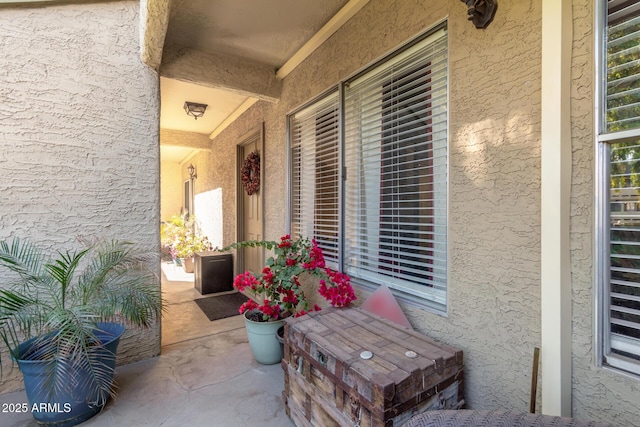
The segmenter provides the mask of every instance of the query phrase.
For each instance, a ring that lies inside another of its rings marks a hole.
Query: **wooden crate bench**
[[[283,395],[287,413],[298,427],[358,426],[363,427],[399,427],[416,413],[434,409],[457,409],[463,406],[463,362],[462,351],[442,344],[412,330],[360,309],[329,309],[286,320],[284,357],[282,363],[285,380]],[[369,359],[361,358],[366,350],[374,355]]]

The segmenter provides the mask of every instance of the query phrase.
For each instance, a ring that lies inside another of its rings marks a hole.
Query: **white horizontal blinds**
[[[612,135],[607,140],[609,157],[608,162],[608,174],[603,177],[609,181],[608,200],[609,229],[608,234],[609,279],[605,284],[606,297],[605,308],[605,358],[608,365],[640,374],[640,2],[624,0],[609,0],[607,4],[606,56],[605,60],[606,74],[604,119],[605,125],[604,132]],[[633,135],[637,135],[636,139],[628,138]]]
[[[640,141],[634,142],[621,142],[611,144],[610,155],[610,284],[609,290],[610,306],[611,350],[640,360]]]
[[[611,132],[639,128],[640,124],[640,3],[636,0],[609,0],[608,5],[608,14],[606,72],[607,76],[606,89],[606,131]]]
[[[338,264],[338,240],[339,212],[338,197],[339,183],[338,140],[339,136],[338,117],[338,97],[336,92],[294,114],[290,118],[292,173],[292,216],[291,231],[294,236],[314,237],[322,249],[328,264],[337,269]]]
[[[346,85],[344,96],[345,112],[345,165],[347,170],[345,185],[345,271],[353,277],[377,284],[385,284],[402,292],[430,300],[441,309],[446,305],[447,237],[447,42],[445,29],[440,31]]]

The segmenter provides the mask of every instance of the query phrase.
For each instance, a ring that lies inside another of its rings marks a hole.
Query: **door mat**
[[[229,317],[239,315],[239,306],[248,300],[246,296],[238,292],[230,294],[220,295],[211,297],[201,298],[194,300],[199,307],[208,318],[211,321]]]

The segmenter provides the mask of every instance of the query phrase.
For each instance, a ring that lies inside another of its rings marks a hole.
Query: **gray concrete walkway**
[[[284,380],[280,364],[265,366],[254,361],[247,340],[242,317],[238,316],[210,322],[192,300],[201,296],[194,288],[190,276],[174,277],[170,282],[163,273],[163,290],[169,307],[163,321],[162,339],[163,343],[161,356],[153,359],[118,367],[115,377],[118,387],[118,398],[109,402],[102,413],[81,425],[89,427],[121,427],[126,426],[289,427],[294,425],[286,415],[281,396]],[[30,414],[0,413],[0,427],[37,426]],[[0,395],[0,410],[8,403],[27,403],[24,391]]]

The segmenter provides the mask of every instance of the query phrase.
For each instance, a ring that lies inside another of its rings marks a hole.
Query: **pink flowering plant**
[[[288,235],[284,235],[279,242],[269,241],[252,241],[237,243],[225,249],[243,247],[263,247],[274,251],[274,255],[268,259],[261,273],[256,275],[246,272],[237,276],[234,281],[234,287],[241,292],[247,291],[254,298],[241,305],[239,312],[252,311],[251,320],[258,321],[278,320],[292,315],[299,317],[310,311],[321,310],[317,304],[311,307],[300,283],[301,276],[308,275],[320,278],[318,291],[333,307],[344,307],[349,305],[356,297],[347,275],[327,267],[321,250],[314,239],[301,238],[294,240]],[[255,300],[262,301],[258,304]]]

